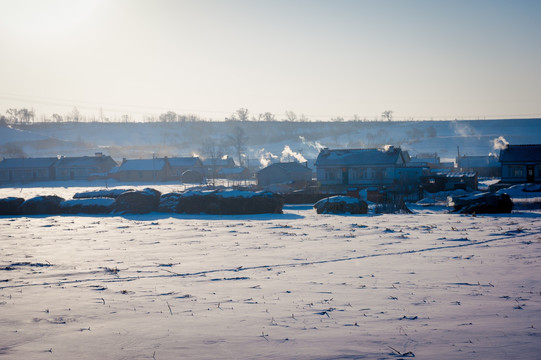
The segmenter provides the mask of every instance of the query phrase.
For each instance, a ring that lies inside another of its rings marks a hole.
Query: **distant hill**
[[[170,156],[198,154],[205,156],[203,143],[211,141],[233,157],[235,153],[231,147],[222,146],[237,126],[242,128],[246,136],[246,154],[251,159],[259,159],[262,155],[280,157],[286,145],[294,152],[308,159],[316,157],[321,147],[338,148],[363,148],[380,147],[387,144],[400,146],[412,155],[423,153],[436,153],[443,159],[455,159],[458,149],[462,155],[486,155],[490,153],[500,153],[494,147],[494,140],[500,137],[513,144],[541,143],[541,119],[513,119],[505,120],[375,122],[258,122],[246,121],[210,122],[200,121],[177,123],[41,123],[0,128],[0,156],[11,157],[18,152],[30,157],[64,155],[91,155],[95,152],[102,152],[110,155],[117,160],[124,158],[140,158],[156,156]]]

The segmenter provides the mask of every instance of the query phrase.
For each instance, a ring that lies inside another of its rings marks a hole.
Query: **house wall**
[[[502,182],[515,183],[526,183],[528,179],[527,178],[528,165],[533,166],[534,172],[534,182],[541,182],[541,164],[532,164],[510,163],[504,163],[501,168],[501,172]]]
[[[10,168],[0,170],[0,181],[5,182],[19,182],[40,181],[44,181],[53,180],[54,177],[50,168],[18,168],[8,169]]]
[[[113,177],[120,181],[167,181],[167,175],[166,171],[162,170],[153,171],[151,170],[136,170],[132,171],[118,171]]]
[[[316,171],[317,180],[322,185],[344,185],[344,174],[348,175],[347,182],[348,185],[378,186],[392,184],[397,177],[394,167],[374,166],[369,167],[318,167]]]
[[[100,172],[100,169],[96,167],[91,168],[63,167],[59,167],[55,169],[56,171],[56,179],[61,180],[87,180],[91,174],[95,174]]]

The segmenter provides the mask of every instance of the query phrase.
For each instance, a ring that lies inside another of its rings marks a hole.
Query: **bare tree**
[[[389,122],[392,121],[393,117],[393,111],[389,110],[387,110],[382,112],[382,119],[389,121]]]
[[[285,113],[287,121],[293,122],[297,120],[297,115],[292,111],[286,111]]]
[[[247,135],[246,135],[244,130],[240,126],[236,126],[233,130],[232,134],[228,136],[229,143],[234,149],[238,159],[239,165],[243,166],[244,161],[243,160],[243,155],[246,149],[246,143],[248,139]]]
[[[159,120],[162,122],[175,122],[178,120],[178,116],[175,112],[171,111],[167,111],[169,112],[162,114],[159,116]]]
[[[222,158],[225,152],[225,147],[223,143],[211,137],[208,137],[203,140],[201,151],[206,160],[210,160],[211,166],[211,170],[210,177],[212,180],[212,184],[215,185],[215,181],[217,174],[217,164],[218,160]]]

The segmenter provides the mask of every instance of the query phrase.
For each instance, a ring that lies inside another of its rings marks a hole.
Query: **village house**
[[[420,178],[427,169],[422,166],[408,166],[409,159],[399,147],[388,146],[382,149],[339,149],[335,150],[323,149],[315,162],[317,179],[321,186],[336,190],[344,190],[350,188],[380,188],[384,187],[390,190],[405,193],[417,192],[420,184]]]
[[[44,181],[55,180],[55,171],[54,164],[58,161],[58,157],[49,157],[47,158],[4,158],[0,163],[0,182],[6,183],[15,182],[23,182]]]
[[[101,153],[96,153],[95,156],[67,157],[62,156],[54,164],[55,174],[56,180],[86,180],[90,179],[94,176],[104,176],[112,169],[118,165],[110,156],[106,156]]]
[[[169,179],[174,180],[179,180],[183,182],[194,183],[202,183],[206,175],[206,170],[202,162],[199,157],[172,157],[170,158],[166,158],[169,165]]]
[[[312,179],[312,170],[306,166],[297,162],[283,162],[278,163],[274,163],[260,170],[257,174],[257,180],[258,186],[263,187],[273,184],[290,184],[296,188],[301,188],[306,186]]]
[[[501,164],[501,183],[541,183],[541,144],[533,144],[531,145],[509,145],[504,149],[501,150],[499,159]]]
[[[458,171],[463,172],[476,172],[479,177],[501,177],[501,166],[499,160],[496,156],[492,155],[484,156],[469,156],[463,155],[456,158],[457,163]]]
[[[129,160],[123,159],[122,165],[110,171],[110,176],[119,181],[164,181],[168,180],[169,169],[169,165],[166,158],[154,158],[152,159],[135,159]]]
[[[224,157],[220,158],[208,158],[203,161],[203,165],[205,168],[209,177],[217,178],[220,171],[225,168],[235,168],[235,163],[233,159],[229,156],[225,155]]]

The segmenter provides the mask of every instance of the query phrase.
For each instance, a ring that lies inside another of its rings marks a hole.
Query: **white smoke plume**
[[[278,156],[277,156],[270,152],[265,152],[265,149],[262,149],[257,152],[259,155],[259,160],[262,167],[266,167],[268,166],[274,161],[278,160]]]
[[[317,150],[318,152],[325,148],[326,147],[316,141],[307,141],[304,136],[299,136],[299,138],[303,144],[304,144]]]
[[[503,136],[499,136],[498,138],[493,139],[493,149],[496,150],[501,150],[506,148],[509,144],[509,143]]]
[[[292,151],[290,147],[287,145],[285,145],[282,154],[280,161],[282,162],[291,161],[292,158],[296,160],[297,162],[302,163],[303,163],[307,161],[302,154]]]

